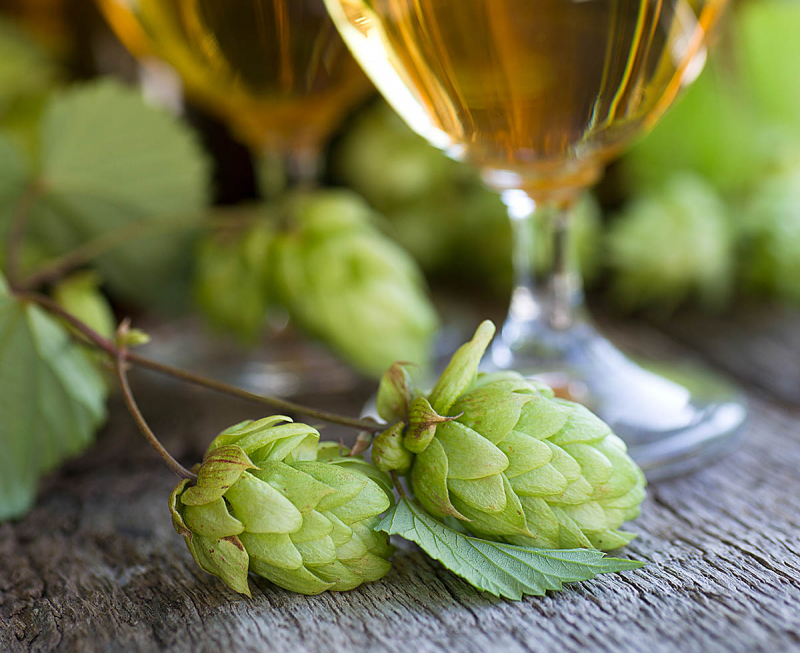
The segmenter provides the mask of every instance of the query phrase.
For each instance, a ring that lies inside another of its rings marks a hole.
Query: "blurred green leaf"
[[[4,279],[0,276],[0,520],[20,517],[32,506],[39,478],[65,459],[82,451],[92,440],[95,432],[105,419],[106,389],[101,377],[85,351],[74,342],[61,324],[33,305],[18,300],[9,293]]]
[[[110,290],[126,299],[149,305],[168,305],[186,295],[182,284],[189,274],[191,227],[200,223],[209,200],[209,165],[191,130],[171,116],[146,104],[138,93],[112,81],[106,80],[73,87],[53,98],[42,117],[39,179],[44,191],[32,222],[34,234],[57,255],[110,232],[142,223],[143,238],[130,233],[130,241],[99,257],[96,262]]]

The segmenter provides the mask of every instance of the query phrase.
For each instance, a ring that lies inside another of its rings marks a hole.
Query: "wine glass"
[[[372,85],[354,60],[331,21],[322,0],[96,0],[107,21],[128,50],[141,61],[156,59],[168,63],[179,75],[188,96],[221,118],[254,153],[269,161],[282,157],[290,178],[298,185],[311,185],[319,175],[320,151],[346,114],[372,91]],[[211,338],[190,317],[155,327],[151,352],[182,367],[198,370],[260,392],[284,395],[341,389],[357,383],[358,378],[330,354],[312,348],[283,328],[287,324],[271,320],[272,334],[257,350],[245,349],[226,339]]]
[[[725,6],[722,0],[528,0],[324,0],[348,46],[379,90],[413,129],[453,157],[477,166],[487,186],[501,193],[513,224],[515,281],[509,314],[491,352],[491,367],[541,375],[563,395],[581,401],[605,419],[628,444],[631,452],[651,477],[683,472],[733,443],[747,414],[736,392],[704,373],[683,369],[662,376],[629,359],[594,329],[584,309],[580,277],[569,255],[569,215],[578,194],[598,180],[604,164],[655,123],[685,86],[698,77],[705,60],[708,34]],[[532,241],[534,219],[547,224],[555,256],[545,279],[535,280]]]
[[[259,154],[281,153],[296,181],[313,181],[318,173],[320,149],[346,113],[370,92],[371,86],[349,53],[326,13],[322,0],[98,0],[98,4],[115,32],[130,51],[140,59],[154,56],[170,64],[180,75],[188,95],[224,120],[238,137]]]

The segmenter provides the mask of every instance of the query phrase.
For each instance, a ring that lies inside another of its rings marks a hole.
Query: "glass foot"
[[[631,455],[643,469],[650,480],[664,479],[693,471],[716,460],[737,445],[742,435],[747,413],[745,400],[738,390],[704,369],[682,364],[671,365],[642,363],[629,358],[584,322],[564,332],[553,331],[527,339],[525,351],[513,350],[501,336],[497,338],[487,362],[492,369],[513,369],[541,379],[553,387],[559,395],[584,404],[610,425],[615,432],[626,441]]]
[[[308,340],[284,325],[272,329],[260,344],[251,347],[243,345],[231,338],[212,333],[201,320],[192,315],[170,321],[141,325],[152,337],[150,344],[140,350],[143,354],[162,362],[228,383],[255,393],[286,397],[301,395],[337,393],[353,389],[363,383],[363,379],[321,346]]]

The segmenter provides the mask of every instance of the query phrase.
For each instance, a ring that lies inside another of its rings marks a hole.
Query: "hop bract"
[[[441,519],[454,518],[469,532],[483,538],[543,548],[594,548],[608,550],[627,544],[634,536],[618,529],[626,521],[637,517],[644,494],[645,479],[640,469],[627,454],[625,445],[606,424],[581,405],[555,397],[549,388],[513,372],[477,374],[479,362],[494,333],[494,324],[484,321],[471,341],[457,351],[429,396],[413,395],[409,390],[404,369],[397,364],[385,374],[377,397],[380,416],[396,425],[377,436],[372,456],[378,468],[409,471],[414,495],[429,513]],[[414,457],[404,458],[397,452],[401,448]],[[397,422],[402,424],[402,436],[398,436]]]
[[[176,487],[169,499],[175,530],[184,536],[191,554],[204,570],[223,579],[234,591],[249,595],[247,575],[251,571],[286,589],[305,594],[317,594],[327,590],[344,591],[383,577],[391,567],[388,558],[393,552],[387,535],[372,530],[382,512],[390,508],[391,484],[386,476],[359,458],[340,458],[338,445],[319,445],[319,433],[313,428],[279,415],[261,420],[243,422],[221,433],[212,443],[199,470],[195,486],[185,479]]]

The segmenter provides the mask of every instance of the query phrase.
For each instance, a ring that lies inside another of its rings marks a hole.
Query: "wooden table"
[[[631,527],[640,535],[625,552],[649,564],[641,570],[602,577],[551,595],[515,603],[482,595],[410,546],[399,550],[392,572],[381,581],[349,593],[304,598],[255,580],[252,600],[240,597],[197,568],[171,525],[165,502],[175,480],[145,445],[117,401],[97,446],[45,483],[36,509],[19,523],[0,525],[0,651],[271,651],[394,651],[406,653],[480,651],[753,652],[800,651],[800,316],[759,309],[742,311],[735,319],[677,319],[664,332],[640,325],[605,324],[607,332],[638,350],[701,357],[743,385],[751,403],[752,417],[746,442],[737,452],[696,475],[652,485],[641,516]],[[254,407],[194,390],[166,389],[141,376],[134,379],[143,409],[170,449],[185,461],[198,460],[211,436],[232,422],[264,414]],[[355,413],[369,388],[315,402]]]

